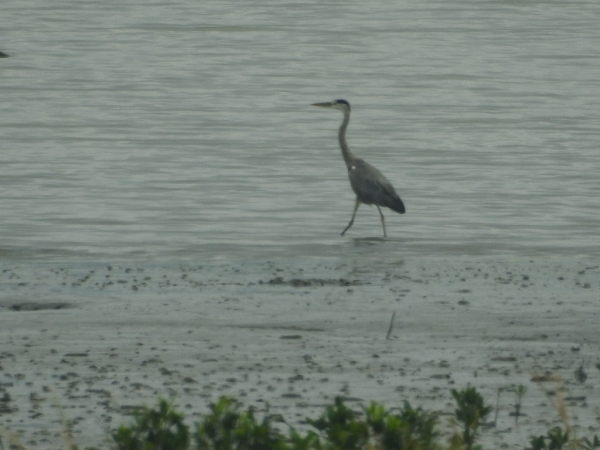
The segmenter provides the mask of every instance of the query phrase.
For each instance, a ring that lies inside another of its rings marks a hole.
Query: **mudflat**
[[[373,400],[392,408],[406,401],[438,413],[443,430],[451,431],[450,416],[455,408],[449,391],[474,385],[494,409],[479,439],[487,448],[524,448],[532,437],[562,423],[553,403],[566,403],[570,422],[578,436],[598,434],[600,420],[600,266],[589,259],[457,258],[448,259],[364,260],[309,258],[289,260],[154,264],[136,262],[63,264],[55,262],[0,265],[0,433],[5,447],[11,439],[27,448],[46,449],[66,448],[67,434],[80,446],[109,447],[110,430],[131,420],[131,412],[142,405],[153,406],[158,396],[171,399],[193,425],[221,395],[233,396],[247,405],[282,414],[289,423],[302,430],[304,417],[317,417],[339,395],[356,411]],[[518,421],[513,415],[516,396],[510,390],[519,384],[527,387]]]

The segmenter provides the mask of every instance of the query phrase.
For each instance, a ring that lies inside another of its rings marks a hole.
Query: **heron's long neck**
[[[344,112],[344,118],[339,130],[338,136],[341,149],[343,157],[348,168],[353,164],[355,157],[350,150],[345,137],[350,118],[350,112]]]

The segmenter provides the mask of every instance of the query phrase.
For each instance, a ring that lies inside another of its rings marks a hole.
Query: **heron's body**
[[[350,106],[348,102],[344,100],[336,100],[332,102],[312,104],[317,106],[341,110],[344,114],[344,118],[339,130],[338,136],[343,158],[347,167],[349,179],[352,188],[356,195],[355,205],[352,217],[348,225],[341,234],[344,235],[347,230],[352,226],[356,213],[361,203],[368,205],[376,205],[379,211],[384,234],[386,237],[385,220],[380,208],[381,206],[389,208],[401,214],[405,214],[405,206],[392,185],[380,171],[365,161],[355,156],[350,150],[346,142],[345,136],[350,117]]]
[[[356,158],[353,165],[348,168],[348,174],[351,185],[359,201],[367,205],[375,205],[387,207],[401,214],[405,213],[405,208],[403,203],[391,184],[379,170],[360,158]]]

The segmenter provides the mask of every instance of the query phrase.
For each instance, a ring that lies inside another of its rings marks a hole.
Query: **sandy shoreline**
[[[376,399],[393,408],[404,400],[440,412],[442,425],[453,408],[450,389],[474,385],[490,404],[495,404],[497,389],[522,384],[528,388],[518,426],[511,415],[515,395],[505,392],[501,395],[497,427],[485,429],[480,439],[490,447],[523,448],[531,435],[544,433],[560,421],[543,388],[531,382],[532,375],[550,373],[561,377],[572,420],[580,435],[592,435],[600,429],[600,372],[595,366],[600,360],[600,267],[589,261],[471,260],[463,259],[359,262],[308,258],[298,261],[223,262],[219,264],[147,265],[136,263],[102,264],[19,263],[0,265],[0,421],[6,446],[8,433],[28,448],[52,449],[65,448],[63,433],[65,420],[79,446],[105,445],[109,430],[128,421],[133,406],[154,404],[157,396],[172,397],[192,422],[220,395],[232,395],[248,405],[269,405],[292,423],[299,425],[306,416],[314,417],[337,395],[348,397],[353,408]],[[587,378],[584,383],[578,382],[573,372],[583,363]],[[396,313],[391,339],[386,339],[392,313]]]

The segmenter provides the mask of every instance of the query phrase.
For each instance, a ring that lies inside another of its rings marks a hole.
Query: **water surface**
[[[475,1],[435,2],[302,2],[216,1],[55,3],[4,1],[2,50],[12,57],[0,60],[0,185],[2,207],[0,255],[5,259],[145,258],[150,259],[264,258],[271,256],[388,255],[392,257],[472,255],[557,256],[598,255],[600,80],[600,6],[596,1],[562,2]],[[404,217],[386,210],[388,238],[384,241],[376,209],[362,206],[346,237],[339,236],[350,217],[354,201],[336,139],[341,113],[311,108],[310,103],[345,97],[354,107],[347,138],[354,152],[379,168],[395,186],[408,208]]]

